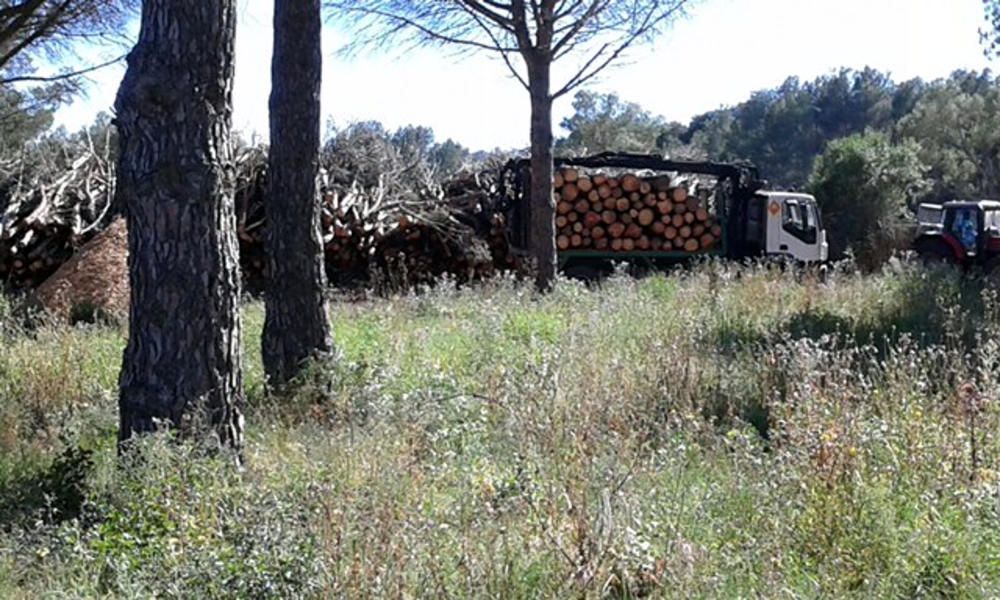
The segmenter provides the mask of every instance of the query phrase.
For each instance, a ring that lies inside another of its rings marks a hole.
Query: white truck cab
[[[765,253],[770,256],[787,256],[801,262],[824,262],[828,259],[829,249],[826,232],[822,225],[819,208],[814,197],[808,194],[771,191],[758,191],[758,196],[763,196],[766,216],[766,238]]]

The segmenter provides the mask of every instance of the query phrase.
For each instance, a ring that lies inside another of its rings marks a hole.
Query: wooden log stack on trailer
[[[643,175],[632,172],[613,174],[567,167],[557,170],[553,183],[556,206],[557,247],[561,252],[584,251],[607,252],[669,252],[694,253],[712,250],[722,240],[722,227],[710,208],[706,197],[691,193],[686,182],[676,181],[665,175]]]

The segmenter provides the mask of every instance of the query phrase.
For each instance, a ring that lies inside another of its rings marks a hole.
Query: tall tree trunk
[[[531,57],[525,59],[528,66],[531,108],[530,145],[530,183],[531,222],[529,232],[531,252],[536,264],[536,287],[544,293],[552,288],[556,272],[556,256],[553,190],[552,186],[553,170],[552,99],[550,93],[550,63],[547,58]]]
[[[128,58],[128,68],[115,103],[119,133],[118,190],[127,214],[131,296],[129,336],[120,376],[120,440],[165,426],[179,428],[182,433],[214,433],[219,444],[239,450],[243,441],[240,290],[234,210],[234,183],[230,132],[231,128],[235,19],[235,0],[144,0],[139,40]]]
[[[269,182],[266,200],[269,279],[262,345],[263,361],[269,385],[281,386],[295,376],[309,357],[330,351],[332,345],[324,295],[326,283],[316,182],[318,172],[320,139],[321,33],[321,0],[275,0],[270,117]]]

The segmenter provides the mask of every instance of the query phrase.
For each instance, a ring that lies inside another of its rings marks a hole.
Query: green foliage
[[[934,183],[933,198],[939,201],[1000,197],[1000,83],[987,72],[981,73],[957,72],[945,81],[939,82],[926,91],[916,103],[911,113],[900,122],[898,129],[901,136],[919,140],[922,160],[931,167],[930,178]]]
[[[760,168],[763,176],[779,187],[797,188],[804,184],[811,171],[813,161],[831,140],[861,132],[869,128],[884,130],[892,126],[897,89],[888,76],[875,70],[866,68],[862,71],[844,70],[804,83],[797,78],[790,78],[777,88],[754,93],[750,99],[734,107],[721,109],[694,118],[683,140],[703,147],[713,159],[732,160],[736,159],[749,160]],[[905,99],[900,97],[899,104],[905,106]],[[913,86],[906,85],[909,94]]]
[[[441,179],[459,170],[471,158],[468,150],[450,139],[442,143],[436,142],[433,130],[427,127],[409,125],[390,132],[378,121],[355,122],[341,129],[329,124],[323,151],[326,163],[333,167],[332,177],[348,184],[355,180],[367,187],[377,187],[387,174],[407,174],[418,179],[423,171],[430,173],[436,178]]]
[[[840,256],[851,246],[868,264],[885,250],[889,232],[899,223],[906,211],[927,189],[926,168],[919,159],[920,146],[911,140],[893,145],[886,134],[870,132],[833,141],[817,160],[809,184],[809,191],[817,197],[830,238],[831,252],[835,257]]]
[[[10,333],[0,345],[0,491],[0,514],[0,597],[636,597],[994,597],[1000,589],[997,486],[1000,482],[1000,379],[1000,306],[995,288],[949,269],[931,271],[894,261],[871,277],[837,270],[823,283],[809,273],[709,263],[685,273],[635,280],[616,276],[593,288],[563,280],[545,297],[506,279],[462,291],[446,284],[421,294],[332,304],[331,319],[342,357],[311,365],[284,397],[252,397],[244,471],[164,435],[143,439],[120,459],[115,449],[115,378],[124,338],[120,326],[54,327]],[[248,377],[259,379],[260,304],[246,306]]]
[[[996,0],[983,0],[985,15],[985,19],[987,24],[986,28],[980,30],[980,38],[984,48],[984,53],[989,57],[1000,55],[1000,1]]]
[[[24,92],[0,85],[0,165],[4,159],[11,159],[29,142],[36,138],[52,124],[53,112],[57,104],[57,98],[40,90]]]
[[[637,104],[623,101],[615,94],[598,94],[581,90],[574,96],[573,103],[574,114],[563,120],[562,126],[568,133],[566,137],[557,140],[555,147],[558,154],[582,155],[593,154],[607,151],[660,154],[667,154],[680,147],[679,135],[685,130],[679,123],[668,123],[661,117],[652,115]]]

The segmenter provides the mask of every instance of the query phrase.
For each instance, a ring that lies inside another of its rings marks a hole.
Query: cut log
[[[692,239],[690,239],[685,242],[684,247],[685,251],[690,252],[696,252],[699,248],[699,241]]]
[[[561,188],[560,192],[562,199],[571,202],[575,202],[579,195],[579,190],[573,183],[567,183]]]
[[[593,184],[590,178],[585,176],[582,176],[577,179],[576,184],[577,188],[582,192],[586,193],[590,192],[593,188]]]
[[[563,169],[562,174],[563,178],[566,183],[572,183],[578,180],[579,174],[577,170],[573,169]]]
[[[565,250],[569,249],[570,245],[570,240],[569,236],[565,235],[560,235],[556,237],[557,248],[560,250]]]
[[[688,190],[683,187],[676,187],[672,192],[672,198],[675,203],[683,203],[687,200],[688,196]]]
[[[621,182],[621,187],[627,192],[631,193],[636,192],[640,189],[641,185],[640,180],[636,176],[631,174],[627,174],[622,177]]]
[[[653,188],[659,193],[668,193],[671,189],[671,181],[670,177],[664,176],[657,176],[652,180]]]
[[[644,227],[652,224],[655,218],[653,210],[647,208],[640,211],[638,215],[638,221],[640,225]]]

